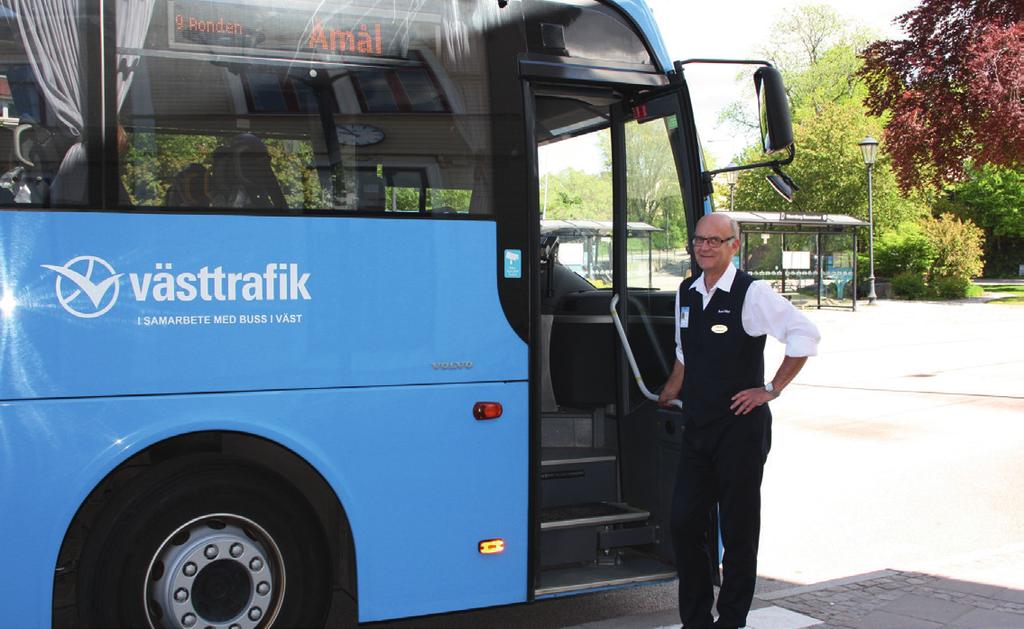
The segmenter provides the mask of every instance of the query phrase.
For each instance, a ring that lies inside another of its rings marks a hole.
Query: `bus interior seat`
[[[53,206],[66,205],[79,205],[87,203],[89,167],[84,145],[76,144],[69,148],[59,166],[50,186],[49,192],[50,196],[49,201]]]
[[[210,206],[210,199],[207,188],[208,184],[208,174],[206,169],[203,165],[192,162],[179,171],[172,179],[165,197],[165,207],[172,208],[176,207],[203,208]]]
[[[542,390],[542,409],[549,411],[561,406],[581,409],[601,407],[614,402],[615,388],[615,338],[609,311],[611,292],[600,290],[557,260],[557,238],[548,235],[541,242],[541,257],[542,322],[550,325],[550,334],[545,328],[542,342],[543,386],[551,386],[551,399]]]
[[[209,194],[211,203],[216,206],[249,209],[285,209],[287,205],[281,187],[272,169],[269,151],[263,141],[253,134],[245,133],[236,136],[227,144],[217,148],[213,153],[210,176]]]

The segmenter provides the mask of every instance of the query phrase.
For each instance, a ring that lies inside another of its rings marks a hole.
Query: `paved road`
[[[773,406],[775,417],[773,447],[765,477],[760,592],[791,591],[793,586],[884,570],[913,571],[1024,590],[1024,441],[1024,308],[981,303],[937,304],[882,301],[856,311],[807,311],[823,331],[821,355],[811,360],[798,379]],[[433,617],[377,626],[417,627],[562,627],[600,621],[614,627],[641,613],[670,619],[676,592],[672,584],[513,607]],[[769,344],[769,365],[778,364],[782,348]]]

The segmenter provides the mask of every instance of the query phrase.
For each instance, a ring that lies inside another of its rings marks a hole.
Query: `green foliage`
[[[891,281],[894,295],[910,300],[922,299],[928,296],[929,290],[922,275],[912,272],[903,272],[893,277]]]
[[[905,222],[895,229],[885,233],[875,240],[875,266],[876,276],[891,278],[899,274],[909,272],[923,277],[932,264],[936,255],[931,242],[919,225],[914,222]]]
[[[271,168],[278,180],[289,208],[316,208],[322,205],[320,197],[321,186],[316,171],[312,166],[313,162],[311,143],[295,140],[267,139],[265,143],[271,158]]]
[[[884,120],[868,117],[863,102],[866,89],[858,74],[863,63],[857,54],[872,39],[869,33],[842,20],[834,10],[824,5],[804,5],[789,13],[772,27],[771,46],[761,51],[783,71],[791,106],[797,150],[795,159],[785,170],[800,187],[791,206],[765,184],[763,170],[741,173],[736,192],[736,209],[751,210],[845,214],[868,220],[868,190],[867,173],[858,144],[866,135],[881,137]],[[872,170],[873,180],[872,193],[875,234],[879,235],[930,213],[922,198],[900,194],[887,154],[883,150]],[[758,146],[746,150],[737,163],[764,161]],[[865,231],[860,239],[866,248],[868,238]]]
[[[795,160],[785,170],[800,187],[792,204],[787,203],[766,184],[762,170],[741,172],[736,191],[736,209],[785,212],[802,211],[817,213],[847,214],[864,220],[868,220],[868,190],[866,169],[857,143],[866,135],[880,133],[880,123],[865,116],[862,106],[854,101],[822,104],[820,111],[804,109],[797,112],[794,121],[794,131],[797,148]],[[928,213],[928,207],[918,197],[905,197],[900,194],[886,157],[883,153],[873,169],[872,196],[875,231],[880,234]],[[762,159],[758,148],[750,147],[739,162],[748,163]],[[862,243],[867,244],[866,229],[862,235]]]
[[[930,219],[923,222],[923,230],[935,252],[935,257],[928,271],[929,283],[935,283],[940,278],[956,278],[966,282],[982,273],[983,265],[983,251],[984,235],[981,229],[969,220],[963,221],[946,212],[937,219]]]
[[[627,162],[627,208],[628,220],[644,222],[656,226],[664,226],[665,211],[663,206],[667,198],[680,197],[675,159],[669,143],[665,120],[655,120],[644,124],[630,123],[625,128]],[[612,152],[610,133],[601,136],[601,149],[605,166],[610,173]]]
[[[939,277],[933,283],[931,287],[937,297],[941,299],[961,299],[967,296],[971,285],[970,280],[958,277]]]
[[[591,220],[612,220],[612,204],[611,173],[590,174],[570,167],[559,172],[545,175],[540,182],[540,199],[545,217],[549,219],[576,220],[584,219]]]
[[[132,204],[144,206],[162,206],[172,178],[189,164],[196,163],[209,166],[208,157],[219,144],[218,137],[202,135],[177,135],[145,133],[133,133],[122,164],[122,178]]]
[[[970,219],[985,231],[985,275],[991,277],[1016,275],[1020,263],[1024,263],[1024,168],[1014,169],[986,165],[967,169],[967,181],[947,188],[948,194],[939,199],[936,205],[938,212],[949,212],[962,219]]]
[[[992,235],[1019,238],[1024,238],[1024,169],[1011,169],[987,165],[969,169],[969,180],[953,188],[948,203],[948,210],[962,218],[969,219]]]
[[[665,121],[653,121],[645,124],[630,123],[626,128],[627,172],[627,202],[628,220],[647,223],[662,230],[651,235],[654,248],[677,248],[683,246],[687,237],[684,212],[673,154],[668,141],[668,134]],[[602,132],[598,139],[604,166],[603,172],[592,174],[570,167],[558,172],[544,175],[540,182],[540,200],[545,218],[568,220],[611,220],[613,202],[612,191],[610,134]]]

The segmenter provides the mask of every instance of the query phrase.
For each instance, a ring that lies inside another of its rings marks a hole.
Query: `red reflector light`
[[[479,402],[474,405],[473,412],[474,418],[478,420],[487,420],[500,418],[503,412],[502,404],[495,402]]]
[[[480,554],[501,554],[505,549],[505,541],[502,539],[494,539],[492,540],[484,540],[479,543],[479,550]]]

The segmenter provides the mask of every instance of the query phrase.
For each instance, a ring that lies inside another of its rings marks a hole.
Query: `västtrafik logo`
[[[118,299],[120,288],[119,279],[123,274],[117,273],[109,263],[99,257],[86,255],[73,258],[62,266],[40,265],[57,273],[55,291],[59,303],[68,313],[81,318],[93,318],[101,316],[111,309]]]
[[[67,312],[79,318],[96,318],[108,312],[117,301],[120,293],[120,278],[126,275],[132,295],[137,302],[191,302],[195,301],[218,302],[308,301],[312,299],[306,284],[310,278],[310,273],[302,273],[297,263],[267,263],[260,272],[226,272],[222,266],[204,266],[193,272],[188,271],[175,273],[171,262],[155,263],[155,272],[137,273],[117,273],[108,262],[96,256],[87,255],[73,258],[62,266],[45,264],[41,266],[57,273],[55,291],[58,301]]]

